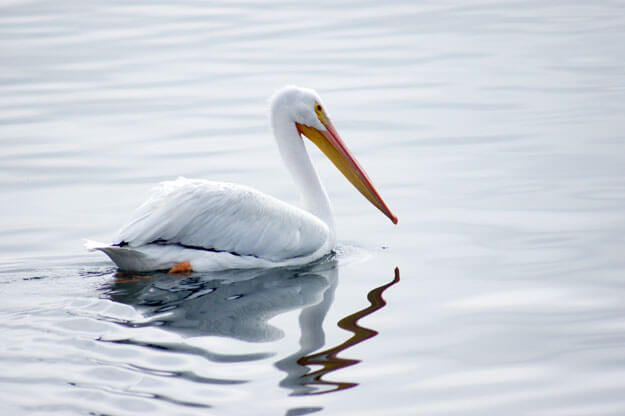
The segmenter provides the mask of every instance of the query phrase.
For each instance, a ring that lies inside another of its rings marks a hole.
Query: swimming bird
[[[300,193],[303,208],[296,207],[246,186],[205,180],[180,178],[160,183],[120,230],[112,245],[86,241],[87,248],[104,252],[122,270],[141,271],[168,270],[173,272],[221,270],[225,269],[303,265],[318,259],[331,252],[336,244],[335,224],[330,201],[306,150],[304,137],[315,144],[334,164],[360,193],[395,224],[399,220],[389,209],[358,162],[343,142],[327,113],[320,97],[313,89],[288,86],[276,92],[270,100],[270,120],[280,154]]]

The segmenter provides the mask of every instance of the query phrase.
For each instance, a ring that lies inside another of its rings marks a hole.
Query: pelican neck
[[[298,189],[303,207],[309,212],[317,217],[327,224],[333,241],[335,237],[335,230],[333,214],[327,193],[321,182],[317,172],[311,161],[303,140],[298,132],[294,121],[283,115],[272,114],[272,125],[274,133],[282,159]]]

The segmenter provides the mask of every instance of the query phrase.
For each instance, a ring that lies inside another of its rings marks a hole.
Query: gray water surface
[[[271,2],[172,2],[76,1],[54,2],[14,0],[0,4],[0,413],[10,415],[211,415],[621,415],[625,413],[625,75],[625,3],[618,1]],[[181,176],[244,183],[296,205],[297,195],[274,146],[267,119],[267,96],[288,82],[317,89],[336,126],[400,221],[396,227],[370,205],[313,146],[309,149],[334,205],[340,243],[336,254],[306,268],[171,276],[120,274],[103,255],[84,251],[82,238],[108,241],[156,182]]]

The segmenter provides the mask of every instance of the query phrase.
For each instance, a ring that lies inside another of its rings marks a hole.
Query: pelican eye
[[[321,105],[317,103],[315,103],[314,108],[314,110],[318,118],[322,124],[326,125],[329,121]]]

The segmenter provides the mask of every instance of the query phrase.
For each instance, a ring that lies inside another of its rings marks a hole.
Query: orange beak
[[[398,224],[398,219],[389,209],[377,191],[366,173],[344,143],[330,120],[324,117],[321,121],[327,129],[324,131],[312,127],[297,123],[296,124],[299,133],[304,135],[312,141],[333,163],[362,195],[366,198],[395,224]]]

